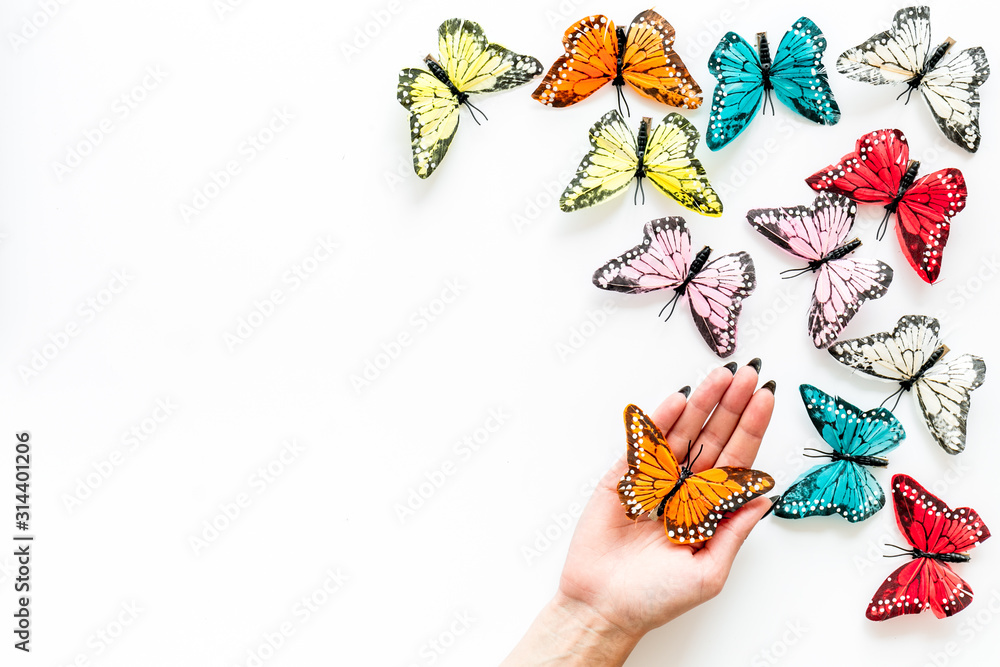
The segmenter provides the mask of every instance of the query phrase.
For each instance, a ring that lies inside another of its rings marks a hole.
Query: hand
[[[672,543],[666,538],[663,521],[629,520],[618,498],[617,485],[627,466],[624,455],[601,480],[578,522],[569,550],[557,593],[504,665],[558,664],[621,665],[643,635],[720,593],[740,546],[771,504],[766,498],[755,499],[720,523],[715,536],[697,549]],[[717,368],[687,399],[682,392],[673,393],[651,415],[680,461],[686,455],[688,442],[705,447],[694,467],[695,472],[718,466],[752,466],[774,406],[773,383],[755,391],[759,373],[751,364],[734,373],[727,367]]]

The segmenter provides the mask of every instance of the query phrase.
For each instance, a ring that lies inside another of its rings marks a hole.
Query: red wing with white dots
[[[909,553],[913,559],[895,571],[884,581],[867,608],[866,615],[871,620],[880,621],[902,615],[919,613],[929,607],[938,619],[951,616],[967,607],[974,597],[971,587],[953,571],[948,563],[969,560],[965,552],[990,537],[990,532],[975,510],[965,507],[953,510],[909,476],[898,474],[893,477],[893,498],[898,526],[913,550]]]
[[[957,169],[942,169],[914,181],[920,163],[910,161],[907,142],[902,132],[894,129],[872,131],[858,139],[855,151],[844,156],[838,164],[830,165],[807,178],[806,182],[816,190],[840,193],[859,203],[882,204],[888,216],[895,211],[897,220],[897,237],[908,262],[925,282],[933,283],[940,273],[942,256],[950,232],[950,219],[965,207],[967,192],[963,174]]]
[[[634,405],[628,405],[624,414],[627,436],[627,454],[628,470],[618,484],[619,496],[629,518],[635,520],[645,513],[657,518],[663,518],[668,539],[677,544],[695,544],[703,542],[714,536],[719,522],[728,515],[774,487],[774,481],[767,473],[747,468],[725,467],[711,469],[696,473],[678,463],[665,438],[650,418]]]

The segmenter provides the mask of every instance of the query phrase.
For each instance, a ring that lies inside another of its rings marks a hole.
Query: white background
[[[12,650],[13,548],[0,548],[3,664],[181,665],[284,665],[490,665],[502,659],[555,589],[575,514],[623,444],[621,411],[631,401],[649,410],[680,385],[695,384],[720,361],[705,347],[682,304],[667,325],[655,318],[664,299],[603,293],[589,283],[594,268],[638,242],[647,219],[684,214],[696,245],[753,254],[760,284],[744,309],[736,361],[763,358],[762,380],[777,380],[777,410],[757,463],[785,486],[808,465],[799,450],[817,440],[796,391],[804,381],[870,409],[893,387],[850,372],[813,347],[805,331],[811,279],[778,280],[795,262],[755,234],[743,217],[749,208],[809,203],[813,194],[801,179],[845,154],[863,132],[898,125],[925,173],[951,165],[963,169],[971,196],[954,223],[939,284],[927,286],[909,269],[891,232],[881,244],[873,239],[881,209],[859,211],[860,256],[882,258],[897,270],[887,297],[866,306],[845,333],[853,337],[890,329],[903,313],[937,315],[953,353],[975,352],[994,364],[997,231],[991,202],[1000,137],[996,80],[984,85],[983,148],[973,157],[943,139],[922,100],[893,101],[901,89],[877,88],[830,75],[844,118],[832,129],[801,122],[781,104],[721,152],[698,151],[727,211],[720,219],[699,218],[647,186],[647,205],[634,207],[630,195],[588,211],[564,215],[555,201],[587,145],[587,128],[615,103],[611,88],[568,110],[546,109],[529,98],[533,85],[476,101],[491,120],[477,127],[466,114],[443,166],[425,182],[411,172],[407,115],[395,100],[397,71],[436,51],[436,27],[452,15],[478,20],[490,38],[551,65],[565,27],[591,11],[624,23],[645,7],[620,3],[312,2],[117,1],[73,2],[10,0],[0,12],[0,133],[0,341],[3,438],[2,535],[13,534],[13,433],[28,429],[33,443],[33,653]],[[956,568],[977,592],[971,608],[944,622],[926,614],[874,625],[863,617],[868,599],[899,560],[883,560],[884,542],[902,543],[889,509],[858,526],[833,517],[793,523],[769,518],[750,536],[722,596],[645,638],[627,664],[983,664],[999,648],[1000,572],[992,540]],[[904,471],[1000,528],[995,489],[997,381],[992,377],[974,394],[966,453],[949,457],[932,442],[909,395],[896,410],[909,435],[879,479]],[[765,29],[775,46],[805,3],[732,1],[672,3],[659,9],[678,31],[676,48],[710,98],[709,52],[728,29],[751,39]],[[826,4],[808,11],[830,40],[826,61],[885,27],[899,4],[869,0]],[[933,9],[934,38],[998,53],[994,25],[969,2]],[[486,424],[492,410],[505,421],[475,452],[461,442]],[[627,90],[634,122],[670,111]],[[428,496],[412,514],[399,511],[422,491]],[[708,109],[685,113],[703,132]],[[241,319],[257,323],[234,345]],[[378,361],[365,386],[351,382]],[[380,357],[402,335],[396,358]]]

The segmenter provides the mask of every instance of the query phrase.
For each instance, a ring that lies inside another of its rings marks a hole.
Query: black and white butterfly
[[[966,424],[972,391],[979,387],[985,379],[986,367],[982,358],[969,354],[943,359],[949,348],[939,341],[940,326],[937,319],[919,315],[907,315],[899,319],[892,333],[884,332],[861,338],[840,341],[828,349],[831,355],[841,363],[881,379],[898,382],[901,387],[894,395],[914,389],[929,430],[939,445],[949,454],[957,454],[964,450],[966,443]]]
[[[955,40],[949,38],[932,49],[929,7],[915,6],[901,9],[896,13],[890,30],[875,35],[865,42],[842,53],[837,60],[837,70],[852,79],[877,85],[907,83],[907,102],[914,89],[921,92],[939,126],[949,140],[970,152],[977,152],[980,141],[979,116],[980,112],[979,87],[990,77],[989,65],[983,47],[972,47],[964,50],[946,63],[941,62]]]

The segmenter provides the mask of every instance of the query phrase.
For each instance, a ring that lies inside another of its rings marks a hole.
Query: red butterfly
[[[971,603],[973,596],[971,588],[947,563],[965,562],[971,559],[964,552],[990,537],[990,532],[977,513],[968,507],[953,510],[907,475],[895,474],[892,480],[894,504],[898,526],[912,548],[906,551],[913,559],[892,573],[877,591],[866,611],[869,620],[880,621],[906,614],[914,614],[930,608],[939,619],[959,612]]]
[[[943,250],[949,236],[950,218],[964,208],[967,195],[964,177],[960,170],[952,168],[940,170],[916,180],[919,162],[909,159],[907,142],[901,130],[885,129],[866,134],[857,141],[855,152],[845,155],[838,164],[826,167],[805,180],[815,190],[841,193],[858,203],[883,204],[886,212],[876,238],[882,239],[890,214],[897,213],[897,235],[900,245],[910,264],[924,281],[932,284],[939,276]]]

